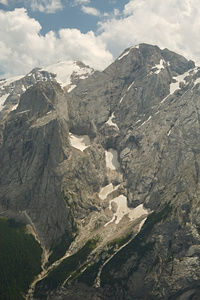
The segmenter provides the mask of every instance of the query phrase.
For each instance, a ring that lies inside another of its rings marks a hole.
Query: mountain
[[[70,92],[79,82],[94,73],[93,69],[78,61],[62,61],[47,67],[43,69],[39,68],[35,68],[29,73],[25,76],[20,76],[12,78],[0,80],[0,117],[1,119],[7,115],[11,110],[15,110],[18,106],[20,97],[28,88],[32,86],[38,82],[54,81],[58,82],[66,92]]]
[[[70,87],[64,88],[59,85],[62,81],[62,71],[57,83],[55,76],[49,75],[49,80],[37,82],[21,94],[19,104],[15,109],[6,114],[1,122],[1,154],[0,195],[1,214],[29,225],[43,249],[43,270],[30,286],[26,299],[116,299],[199,299],[200,289],[200,241],[199,178],[200,154],[199,150],[200,70],[193,62],[167,49],[161,50],[156,46],[141,44],[127,49],[109,66],[102,72],[86,72],[88,78],[80,81],[75,75]],[[47,69],[48,74],[52,74],[62,66],[58,65]]]

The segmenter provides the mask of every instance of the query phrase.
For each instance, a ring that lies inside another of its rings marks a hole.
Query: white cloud
[[[15,7],[16,4],[20,4],[27,8],[31,8],[32,11],[39,11],[45,13],[55,13],[59,10],[63,9],[63,5],[62,4],[63,0],[0,0],[0,4],[9,5],[7,6]]]
[[[4,75],[3,77],[13,76],[21,74],[25,74],[33,68],[37,66],[42,67],[47,66],[60,60],[79,60],[97,69],[104,69],[113,59],[113,58],[110,52],[106,50],[106,45],[100,37],[96,37],[92,31],[85,34],[82,34],[78,29],[62,29],[56,35],[52,30],[44,36],[40,35],[41,25],[34,19],[29,17],[25,9],[21,8],[6,12],[0,10],[0,34],[1,38],[0,43],[0,59],[1,71]]]
[[[200,27],[200,11],[199,0],[130,0],[124,7],[123,13],[115,9],[111,14],[101,14],[102,21],[98,23],[99,29],[96,35],[91,31],[85,34],[76,29],[62,29],[56,33],[52,31],[43,36],[40,34],[41,26],[35,19],[29,17],[25,9],[18,9],[6,12],[0,10],[0,57],[1,73],[13,75],[18,75],[22,73],[26,73],[36,66],[47,66],[60,60],[81,60],[85,63],[97,69],[102,69],[112,62],[113,57],[117,57],[127,47],[140,43],[147,43],[157,45],[162,48],[167,48],[183,55],[190,59],[195,60],[197,64],[200,64],[200,41],[199,37]],[[76,0],[75,2],[83,6],[89,0]]]
[[[90,0],[74,0],[73,5],[77,5],[88,4],[90,3]]]
[[[60,0],[31,0],[30,3],[31,9],[34,11],[38,11],[46,13],[55,13],[57,11],[62,9],[63,8],[62,4]]]
[[[91,31],[86,34],[82,34],[79,30],[75,29],[63,29],[59,31],[60,41],[61,53],[68,53],[69,59],[76,60],[80,60],[94,68],[101,70],[108,66],[113,60],[113,56],[110,52],[106,50],[106,45],[100,37],[95,36],[94,32]]]
[[[0,4],[7,5],[8,5],[8,1],[6,0],[0,0]]]
[[[161,47],[166,47],[200,63],[200,41],[199,37],[200,25],[200,11],[199,0],[147,0],[130,0],[128,4],[125,5],[123,15],[120,19],[112,15],[112,17],[106,21],[99,22],[99,33],[104,42],[107,44],[109,51],[116,56],[127,47],[143,42],[157,45]]]
[[[86,6],[83,5],[81,8],[84,13],[87,14],[95,16],[100,16],[100,11],[95,8]]]

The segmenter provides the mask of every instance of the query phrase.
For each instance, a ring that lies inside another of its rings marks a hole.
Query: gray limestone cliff
[[[65,93],[55,81],[37,83],[21,96],[19,106],[7,116],[1,124],[1,148],[0,203],[3,214],[26,219],[33,227],[43,245],[48,249],[64,239],[69,240],[70,244],[64,256],[53,265],[48,266],[34,287],[35,293],[29,295],[30,299],[110,299],[176,299],[180,300],[199,299],[200,289],[200,218],[199,182],[200,154],[199,148],[200,122],[200,70],[194,63],[177,54],[166,49],[162,50],[155,46],[142,44],[125,50],[118,59],[102,72],[96,73],[79,82],[71,92]]]

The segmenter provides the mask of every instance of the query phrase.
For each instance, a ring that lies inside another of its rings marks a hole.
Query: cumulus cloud
[[[32,11],[39,11],[45,13],[54,13],[58,11],[59,10],[63,9],[62,0],[0,0],[0,4],[2,4],[7,5],[11,7],[15,7],[16,4],[20,4],[27,8],[31,8]]]
[[[42,67],[47,66],[60,60],[80,60],[96,69],[104,69],[113,59],[112,54],[106,50],[106,45],[100,37],[96,37],[92,31],[85,34],[76,29],[63,29],[56,33],[51,31],[44,36],[40,35],[41,25],[34,19],[29,17],[25,9],[23,8],[8,12],[0,11],[0,34],[1,38],[0,45],[0,57],[1,73],[5,74],[5,77],[25,74],[33,68],[37,66]]]
[[[7,5],[8,5],[8,1],[6,0],[0,0],[0,4]]]
[[[195,60],[197,64],[200,64],[200,41],[199,37],[200,27],[200,11],[199,0],[129,0],[121,12],[115,9],[112,13],[100,15],[101,22],[98,23],[98,30],[96,34],[91,31],[85,34],[76,29],[62,29],[58,32],[51,31],[44,36],[40,34],[41,26],[35,19],[29,17],[25,9],[18,9],[6,12],[0,10],[0,57],[1,73],[12,75],[22,74],[26,73],[36,66],[47,66],[60,60],[81,60],[85,63],[96,69],[103,69],[127,47],[141,43],[147,43],[157,45],[162,48],[167,48],[183,55],[189,59]],[[78,4],[82,7],[89,8],[91,7],[84,6],[90,2],[89,0],[76,0],[72,3]],[[44,4],[56,2],[44,0],[36,3]]]
[[[76,61],[78,56],[81,61],[97,69],[101,70],[106,67],[110,63],[113,61],[113,57],[111,53],[106,50],[106,45],[100,37],[96,37],[93,31],[91,31],[86,34],[82,34],[79,30],[75,29],[63,29],[59,31],[59,32],[62,50],[60,51],[66,53],[66,50],[70,54],[69,58]]]
[[[96,8],[85,6],[83,5],[81,8],[84,13],[87,14],[95,16],[100,16],[101,15],[99,10],[96,9]]]
[[[31,0],[30,3],[31,9],[34,11],[39,11],[45,13],[55,13],[57,11],[62,9],[63,8],[62,4],[60,0]]]
[[[99,33],[111,52],[116,56],[127,47],[143,42],[157,45],[161,47],[161,48],[166,47],[196,61],[198,63],[200,63],[200,41],[198,37],[200,29],[200,8],[198,0],[159,0],[131,0],[124,7],[123,15],[118,19],[114,16],[105,21],[99,23]]]
[[[85,4],[89,4],[90,2],[90,0],[74,0],[73,4],[75,5],[79,5],[82,4],[80,5]]]

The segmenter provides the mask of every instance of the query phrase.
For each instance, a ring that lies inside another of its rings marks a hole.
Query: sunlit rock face
[[[102,72],[89,74],[88,78],[72,84],[68,92],[53,80],[38,83],[23,93],[18,106],[5,117],[1,124],[1,162],[0,200],[2,214],[25,219],[33,227],[37,235],[47,250],[62,241],[71,240],[69,248],[36,282],[29,299],[83,299],[83,295],[88,299],[199,299],[200,253],[199,167],[200,161],[199,151],[200,69],[194,63],[167,49],[161,50],[156,46],[142,44],[125,50],[114,63]],[[94,239],[95,245],[85,258],[76,257],[74,270],[66,274],[58,284],[47,274],[56,274],[54,278],[61,278],[59,270],[64,262],[71,267],[70,260],[79,255],[85,244]]]

